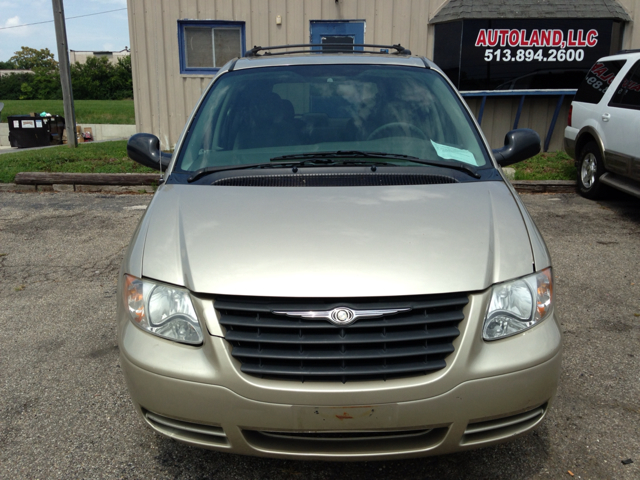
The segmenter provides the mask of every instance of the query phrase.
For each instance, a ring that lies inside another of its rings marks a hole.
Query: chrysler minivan
[[[555,395],[561,358],[561,333],[554,307],[552,263],[545,243],[520,199],[499,168],[537,154],[541,139],[531,129],[508,132],[503,148],[492,151],[463,99],[437,65],[398,46],[355,51],[335,46],[331,52],[257,47],[222,68],[201,97],[171,156],[162,153],[157,136],[139,133],[128,141],[130,158],[163,171],[163,178],[133,236],[120,270],[117,318],[120,362],[134,406],[144,422],[160,434],[191,445],[232,453],[293,459],[364,460],[400,458],[446,453],[493,445],[529,431],[543,420]]]

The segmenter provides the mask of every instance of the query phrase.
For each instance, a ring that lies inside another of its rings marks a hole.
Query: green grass
[[[134,103],[132,100],[75,100],[75,107],[76,123],[85,124],[89,123],[98,124],[135,124]],[[24,115],[33,112],[40,113],[44,111],[48,113],[64,116],[63,100],[7,100],[3,102],[5,105],[1,113],[1,117],[2,123],[7,123],[7,117],[10,115]]]
[[[576,180],[576,170],[573,159],[563,152],[556,152],[554,153],[542,153],[530,159],[510,166],[516,170],[515,177],[516,180]]]
[[[111,141],[113,142],[90,143],[79,144],[77,148],[73,149],[65,145],[35,150],[7,153],[0,155],[0,183],[12,183],[17,172],[62,172],[85,173],[151,173],[156,171],[141,165],[129,159],[126,153],[126,141]]]

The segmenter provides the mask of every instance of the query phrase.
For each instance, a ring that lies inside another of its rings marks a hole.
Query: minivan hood
[[[475,291],[482,290],[495,283],[533,272],[533,258],[528,234],[519,208],[504,182],[490,181],[441,185],[353,187],[244,187],[185,185],[164,185],[159,188],[147,212],[149,217],[142,262],[143,277],[184,286],[194,292],[250,296],[295,297],[375,297]]]

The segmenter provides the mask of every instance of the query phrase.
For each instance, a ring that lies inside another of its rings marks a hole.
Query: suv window
[[[574,100],[580,102],[596,104],[600,102],[606,91],[626,62],[626,60],[616,60],[614,61],[597,62],[589,71],[579,87]]]
[[[630,70],[618,87],[609,105],[618,107],[640,109],[640,61],[638,61]]]

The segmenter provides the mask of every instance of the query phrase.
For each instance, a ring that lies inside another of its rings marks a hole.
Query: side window
[[[178,20],[178,35],[180,62],[180,74],[200,74],[213,75],[226,63],[233,58],[242,56],[245,52],[245,22],[237,22]]]
[[[626,62],[626,60],[618,60],[614,61],[597,62],[589,71],[577,90],[574,100],[576,101],[595,104],[599,103],[602,98],[613,81]]]
[[[618,87],[609,105],[624,108],[640,109],[640,61],[638,61],[630,70]]]

